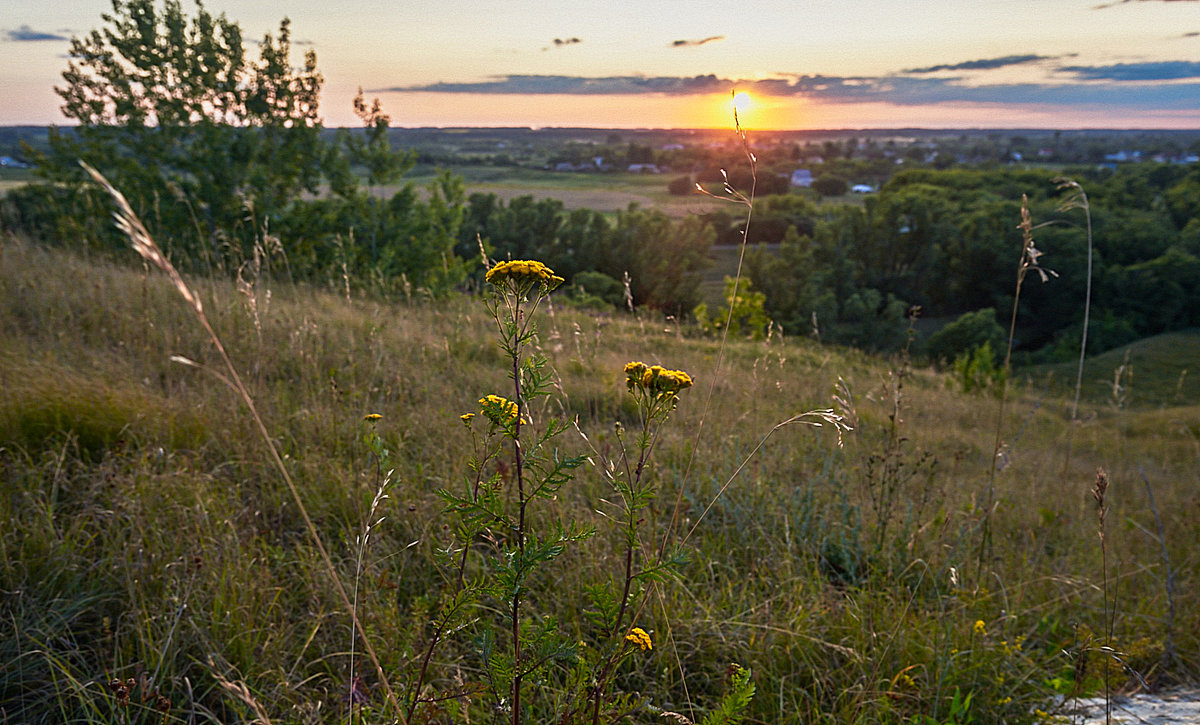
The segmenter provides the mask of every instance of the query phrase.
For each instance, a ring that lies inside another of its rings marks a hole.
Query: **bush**
[[[695,191],[695,185],[690,175],[685,175],[673,179],[668,185],[669,194],[681,196],[687,195]]]
[[[811,187],[823,196],[838,196],[843,195],[848,192],[849,185],[847,180],[837,175],[827,174],[815,179]]]
[[[939,365],[956,360],[965,353],[971,353],[986,345],[993,352],[1004,349],[1006,337],[1003,329],[996,320],[996,311],[992,308],[986,308],[964,314],[932,335],[927,343],[927,352],[930,360]]]
[[[578,296],[583,299],[597,299],[614,306],[621,306],[625,300],[625,287],[623,283],[604,273],[593,271],[584,271],[576,274],[573,279],[573,286]]]

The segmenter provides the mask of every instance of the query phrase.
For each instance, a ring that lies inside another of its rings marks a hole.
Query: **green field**
[[[1106,671],[1112,688],[1137,686],[1102,646],[1151,683],[1189,679],[1200,665],[1195,536],[1199,410],[1192,389],[1161,407],[1085,405],[1066,466],[1069,402],[1024,384],[1012,391],[1001,426],[1005,466],[989,477],[999,406],[994,397],[961,395],[935,372],[799,339],[716,342],[666,319],[573,308],[563,298],[538,316],[537,346],[555,372],[551,396],[530,409],[532,431],[560,416],[579,421],[557,440],[562,453],[592,457],[535,518],[596,527],[596,536],[573,545],[529,580],[527,613],[590,648],[603,646],[584,614],[587,587],[619,579],[622,536],[610,516],[615,495],[598,464],[620,448],[613,422],[638,426],[621,367],[635,359],[689,371],[697,380],[657,439],[648,474],[660,494],[642,515],[640,560],[665,540],[688,553],[675,575],[648,586],[635,622],[653,637],[654,647],[624,660],[611,685],[641,704],[630,722],[658,722],[653,706],[699,719],[718,702],[731,661],[750,668],[755,687],[748,723],[1047,722],[1059,694],[1102,692]],[[170,284],[134,263],[116,265],[8,240],[0,250],[0,604],[9,634],[0,639],[0,705],[11,722],[345,722],[351,664],[363,681],[363,722],[393,721],[380,678],[360,655],[352,660],[350,619],[330,577],[359,586],[357,608],[391,686],[402,694],[419,666],[449,580],[438,552],[453,544],[452,517],[435,491],[469,482],[472,435],[458,418],[482,396],[512,389],[483,301],[466,297],[408,305],[270,279],[190,280],[258,408],[335,569],[330,574],[246,409],[226,385],[218,353]],[[495,601],[484,599],[466,625],[437,648],[427,677],[431,695],[480,683],[479,634],[495,621]],[[530,722],[547,722],[572,689],[565,661],[529,690]],[[367,442],[366,413],[376,413],[396,484],[373,511],[379,473]],[[480,721],[484,699],[463,696],[423,707],[425,722]],[[831,407],[854,425],[840,448],[833,428],[779,424],[806,410]],[[170,703],[165,718],[148,704],[121,705],[113,680],[131,678]],[[1108,471],[1106,547],[1101,549],[1092,487],[1098,466]],[[1132,397],[1148,377],[1151,358],[1134,349]],[[1190,354],[1193,334],[1146,346]],[[471,552],[484,576],[491,548],[484,537]],[[380,519],[365,550],[355,546],[365,524]],[[1106,600],[1116,613],[1106,637]]]
[[[544,171],[517,167],[493,167],[461,166],[448,169],[463,179],[468,193],[493,193],[506,200],[527,194],[538,199],[549,198],[561,200],[566,209],[586,208],[604,212],[613,212],[625,209],[632,203],[661,210],[675,218],[705,213],[719,207],[721,202],[699,195],[674,196],[668,193],[666,184],[677,175],[669,174],[589,173]],[[405,178],[419,185],[435,179],[435,169],[418,166]],[[385,195],[393,194],[396,187],[385,187],[379,192]]]

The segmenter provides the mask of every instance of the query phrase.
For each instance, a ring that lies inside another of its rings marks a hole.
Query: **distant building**
[[[789,182],[791,186],[803,188],[810,188],[814,180],[810,169],[796,169],[792,174]]]

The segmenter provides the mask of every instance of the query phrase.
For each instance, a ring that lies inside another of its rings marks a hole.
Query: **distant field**
[[[464,179],[468,193],[493,193],[506,200],[527,195],[540,199],[551,198],[561,200],[567,209],[586,208],[604,212],[613,212],[627,208],[630,203],[661,210],[674,218],[706,213],[717,207],[720,202],[698,195],[674,196],[668,193],[667,186],[675,174],[581,173],[554,172],[523,168],[469,166],[449,169]],[[432,167],[419,167],[405,179],[420,185],[434,179]],[[395,187],[384,187],[379,193],[390,194]]]
[[[23,185],[34,179],[33,172],[28,169],[0,168],[0,194]]]
[[[674,218],[707,213],[719,207],[721,202],[696,194],[675,196],[668,193],[667,186],[673,174],[584,173],[555,172],[516,167],[491,167],[463,166],[449,169],[463,179],[468,193],[492,193],[507,201],[522,196],[532,196],[537,199],[551,198],[560,200],[567,210],[583,208],[609,213],[626,209],[631,204],[658,209]],[[31,171],[0,170],[0,194],[34,180]],[[436,177],[434,168],[421,166],[403,180],[422,187]],[[375,195],[389,198],[400,188],[398,184],[375,188]]]

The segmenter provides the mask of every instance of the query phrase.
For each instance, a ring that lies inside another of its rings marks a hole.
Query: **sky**
[[[360,86],[369,99],[378,97],[395,126],[499,126],[641,128],[722,128],[732,125],[731,91],[749,95],[738,116],[746,129],[923,128],[1200,128],[1200,0],[813,0],[547,2],[543,0],[307,0],[207,0],[204,7],[239,23],[248,42],[275,31],[284,15],[291,19],[294,64],[312,48],[325,81],[320,110],[326,126],[358,125],[351,102]],[[0,124],[65,124],[55,90],[68,63],[69,38],[103,27],[112,0],[5,0],[0,20]]]

